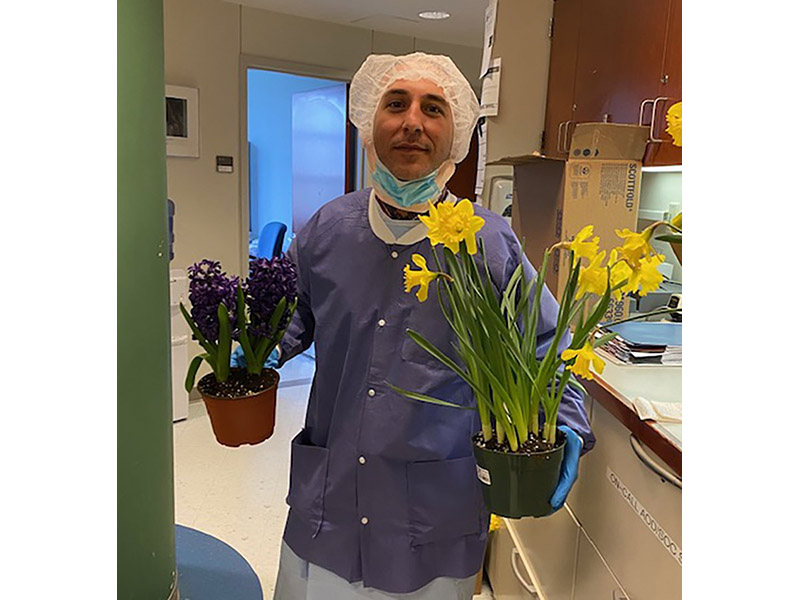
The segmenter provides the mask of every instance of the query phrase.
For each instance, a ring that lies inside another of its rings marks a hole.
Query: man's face
[[[376,153],[381,162],[400,180],[413,180],[428,174],[436,169],[449,157],[453,138],[453,118],[451,109],[445,100],[442,88],[430,81],[425,79],[415,81],[397,80],[389,88],[380,100],[374,121],[373,136]]]

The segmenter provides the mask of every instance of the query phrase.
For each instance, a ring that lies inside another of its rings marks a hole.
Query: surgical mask
[[[415,212],[424,212],[428,210],[428,200],[434,202],[438,199],[455,170],[455,166],[452,160],[447,160],[437,169],[428,174],[414,180],[406,181],[400,180],[385,167],[374,153],[374,148],[368,148],[368,161],[370,168],[370,177],[372,185],[382,200],[398,208]]]

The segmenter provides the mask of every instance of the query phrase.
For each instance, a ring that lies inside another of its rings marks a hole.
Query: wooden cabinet
[[[659,81],[659,92],[654,98],[662,98],[655,105],[653,112],[653,118],[656,124],[652,127],[654,139],[663,141],[649,143],[646,152],[644,160],[644,165],[676,165],[682,163],[682,149],[672,143],[672,138],[664,132],[666,127],[665,118],[666,112],[672,105],[681,100],[682,94],[682,5],[681,0],[670,0],[662,72]]]
[[[543,148],[545,155],[566,157],[574,124],[580,122],[636,123],[640,121],[640,108],[643,101],[665,97],[674,98],[670,101],[651,102],[647,107],[657,104],[655,117],[658,126],[663,121],[666,108],[681,97],[680,54],[681,0],[555,0]],[[664,155],[654,142],[650,150],[651,160],[660,160],[662,164],[675,164],[681,161],[673,152]],[[663,128],[655,127],[654,134],[663,133]]]
[[[575,76],[578,53],[578,47],[581,0],[557,0],[554,4],[552,26],[552,33],[545,119],[545,128],[542,152],[547,156],[567,156],[564,148],[564,130],[573,122],[574,104]]]

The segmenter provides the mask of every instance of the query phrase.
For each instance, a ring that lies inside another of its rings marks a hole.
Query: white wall
[[[405,53],[417,50],[449,54],[477,90],[481,49],[452,45],[285,15],[214,0],[164,0],[165,78],[167,84],[199,88],[200,158],[167,158],[168,195],[176,204],[175,227],[175,255],[171,268],[183,268],[203,258],[219,259],[228,272],[240,274],[246,270],[246,204],[242,202],[240,128],[243,121],[239,61],[241,55],[263,57],[265,62],[288,61],[305,66],[323,77],[325,68],[353,74],[369,53]],[[215,155],[234,156],[234,174],[216,173]]]

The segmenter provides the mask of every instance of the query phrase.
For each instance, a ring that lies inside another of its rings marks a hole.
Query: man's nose
[[[403,126],[405,130],[412,132],[418,132],[422,131],[423,115],[421,107],[418,103],[412,102],[407,111],[405,112]]]

